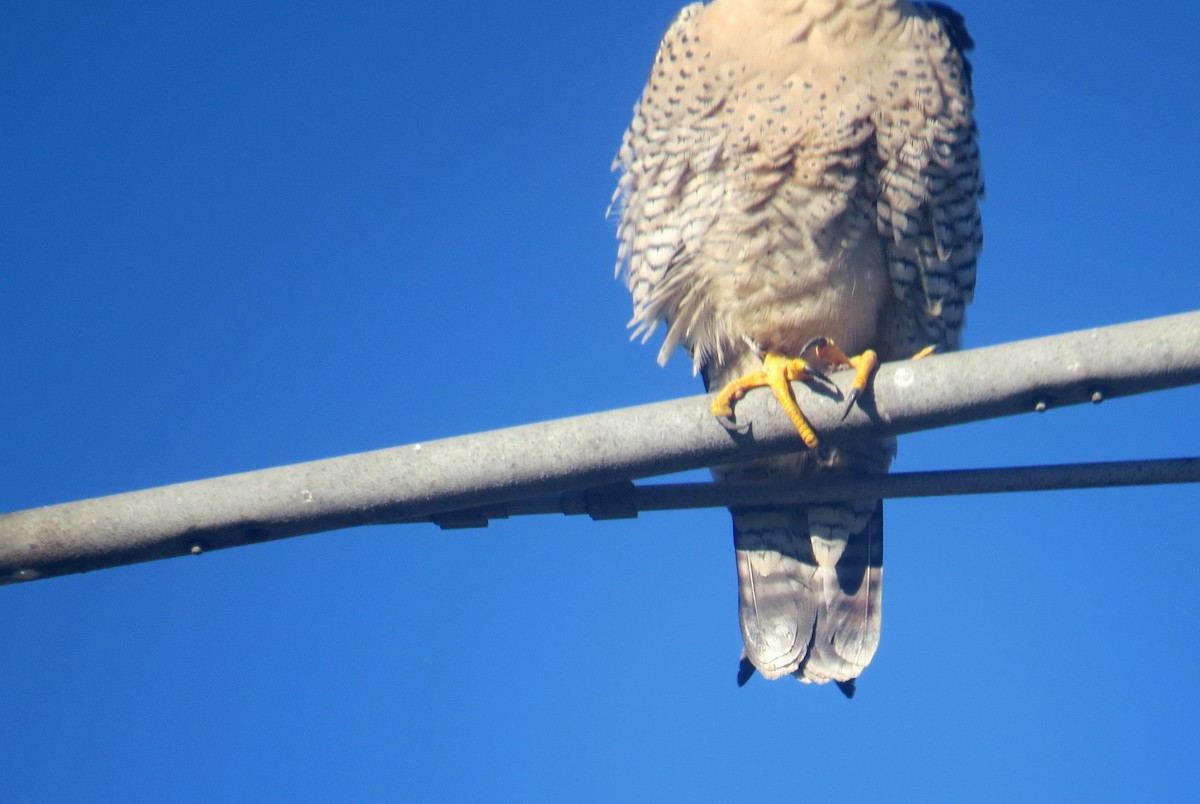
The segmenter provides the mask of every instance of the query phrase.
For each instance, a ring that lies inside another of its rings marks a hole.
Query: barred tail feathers
[[[844,692],[870,662],[879,643],[881,615],[882,545],[882,502],[873,500],[795,507],[748,508],[732,511],[739,586],[740,621],[748,663],[770,679],[791,673],[802,681],[815,683],[838,682]],[[750,670],[743,661],[742,683]]]

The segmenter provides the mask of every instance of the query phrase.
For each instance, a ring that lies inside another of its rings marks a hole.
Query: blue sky
[[[740,797],[894,800],[1111,800],[1184,798],[1200,781],[1190,748],[1200,699],[1192,569],[1199,559],[1194,486],[889,502],[883,642],[854,699],[787,681],[734,686],[739,641],[728,514],[718,511],[648,514],[637,520],[519,519],[447,534],[429,525],[352,530],[0,589],[0,777],[12,801],[417,800],[729,800]],[[72,3],[38,0],[0,10],[0,242],[1,510],[13,510],[699,393],[684,359],[658,369],[654,349],[627,343],[628,295],[612,277],[615,226],[603,218],[614,181],[608,167],[676,0],[494,3]],[[974,58],[987,183],[986,247],[965,340],[973,347],[1200,308],[1195,258],[1200,66],[1193,55],[1200,5],[1175,1],[1146,12],[1119,2],[1003,3],[957,0],[980,47]],[[1197,388],[905,437],[897,470],[1199,455]]]

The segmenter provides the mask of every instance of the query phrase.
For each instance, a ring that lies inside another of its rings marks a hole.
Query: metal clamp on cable
[[[630,480],[590,489],[585,492],[587,513],[595,520],[631,519],[638,517],[634,485]]]

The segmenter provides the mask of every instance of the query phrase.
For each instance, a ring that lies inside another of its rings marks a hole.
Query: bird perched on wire
[[[844,364],[858,368],[853,396],[865,389],[876,363],[958,346],[983,238],[978,204],[983,195],[970,65],[965,54],[974,46],[961,15],[943,4],[884,0],[715,0],[684,7],[666,33],[616,160],[619,257],[633,300],[635,337],[665,328],[659,363],[682,347],[715,397],[713,413],[732,421],[736,400],[756,385],[771,386],[805,442],[794,454],[714,469],[718,482],[796,478],[836,472],[886,472],[896,451],[892,438],[864,438],[819,446],[788,386]],[[789,674],[805,682],[836,682],[848,696],[879,642],[882,563],[882,505],[877,499],[732,510],[744,652],[737,680],[743,685],[756,669],[771,680]]]

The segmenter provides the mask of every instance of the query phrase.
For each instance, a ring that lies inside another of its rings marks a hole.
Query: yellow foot
[[[727,384],[712,402],[710,408],[713,414],[725,422],[731,422],[733,417],[733,403],[743,397],[747,391],[759,387],[769,387],[808,447],[815,448],[818,444],[818,439],[801,412],[792,394],[790,382],[811,379],[816,373],[803,358],[791,358],[769,351],[763,358],[763,368],[740,377]]]
[[[879,365],[879,359],[875,351],[868,349],[858,356],[848,357],[830,338],[821,338],[813,341],[805,350],[812,349],[817,357],[834,367],[850,367],[856,369],[855,378],[845,400],[842,417],[844,419],[857,401],[865,391],[871,377]]]

